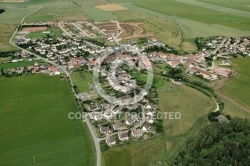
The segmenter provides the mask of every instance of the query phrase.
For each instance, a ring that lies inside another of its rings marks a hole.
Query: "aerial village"
[[[109,146],[123,144],[129,141],[133,141],[144,140],[159,134],[160,130],[156,124],[158,120],[155,116],[159,110],[157,102],[153,102],[152,99],[156,98],[156,91],[153,87],[147,92],[143,91],[145,82],[134,76],[150,68],[151,64],[158,63],[164,64],[174,68],[184,67],[186,74],[194,77],[198,76],[209,81],[215,81],[221,78],[230,77],[233,72],[230,66],[230,60],[235,54],[239,54],[243,56],[250,56],[250,37],[240,37],[226,38],[221,36],[208,39],[196,39],[201,46],[200,52],[195,53],[191,53],[180,55],[175,53],[172,48],[158,41],[149,33],[144,32],[138,23],[123,23],[113,20],[108,22],[68,22],[38,23],[39,27],[29,27],[27,24],[15,38],[16,44],[27,51],[23,50],[15,53],[13,60],[9,63],[14,63],[26,59],[35,63],[31,66],[8,69],[4,71],[7,75],[30,73],[34,74],[38,73],[42,73],[50,75],[62,75],[64,69],[70,73],[73,69],[84,68],[90,72],[96,72],[100,74],[100,78],[103,89],[116,99],[115,104],[99,98],[92,99],[87,92],[76,94],[77,99],[81,102],[85,112],[87,112],[90,120],[98,138]],[[30,31],[36,31],[37,28],[49,34],[46,27],[51,25],[56,26],[62,29],[64,36],[54,38],[49,35],[43,38],[30,38],[26,36]],[[56,65],[49,65],[46,63],[37,61],[34,54],[54,63]],[[134,98],[136,93],[138,100],[128,105],[120,105],[127,99]],[[109,45],[94,39],[100,35],[104,36],[107,42],[114,43]],[[97,93],[101,90],[95,85],[89,85],[89,89]],[[130,36],[122,35],[130,28],[134,29]],[[143,38],[143,42],[139,44],[137,38]],[[119,44],[124,39],[129,40],[125,43]],[[219,64],[214,64],[217,59],[221,60]],[[91,40],[83,38],[88,36]],[[133,70],[128,68],[133,65]],[[114,72],[109,71],[114,67]],[[154,51],[156,50],[165,50],[163,51]],[[124,65],[123,60],[127,64]]]

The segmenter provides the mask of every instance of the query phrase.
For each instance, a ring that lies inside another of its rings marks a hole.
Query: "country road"
[[[223,39],[221,43],[216,47],[216,49],[211,52],[210,53],[208,56],[215,54],[216,54],[216,52],[224,46],[224,44],[227,40],[228,39]]]

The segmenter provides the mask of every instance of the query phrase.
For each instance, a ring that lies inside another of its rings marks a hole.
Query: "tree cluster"
[[[174,165],[205,165],[209,166],[234,165],[242,166],[244,165],[248,165],[250,161],[250,121],[246,119],[245,120],[241,119],[233,119],[228,123],[213,123],[207,126],[200,131],[189,140],[188,140],[186,145],[183,149],[174,160]]]
[[[5,10],[5,9],[0,9],[0,14],[6,11]]]

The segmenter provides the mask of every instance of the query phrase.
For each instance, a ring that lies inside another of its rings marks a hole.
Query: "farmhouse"
[[[227,68],[215,68],[214,71],[218,76],[229,77],[230,73],[231,75],[231,70]]]

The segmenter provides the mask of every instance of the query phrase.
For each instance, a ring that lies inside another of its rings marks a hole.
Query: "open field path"
[[[225,94],[221,89],[227,82],[228,84],[228,81],[232,80],[228,78],[224,78],[226,79],[219,80],[217,84],[213,86],[213,88],[220,98],[221,98],[229,102],[240,109],[246,112],[250,112],[250,109],[239,102],[233,98]]]

